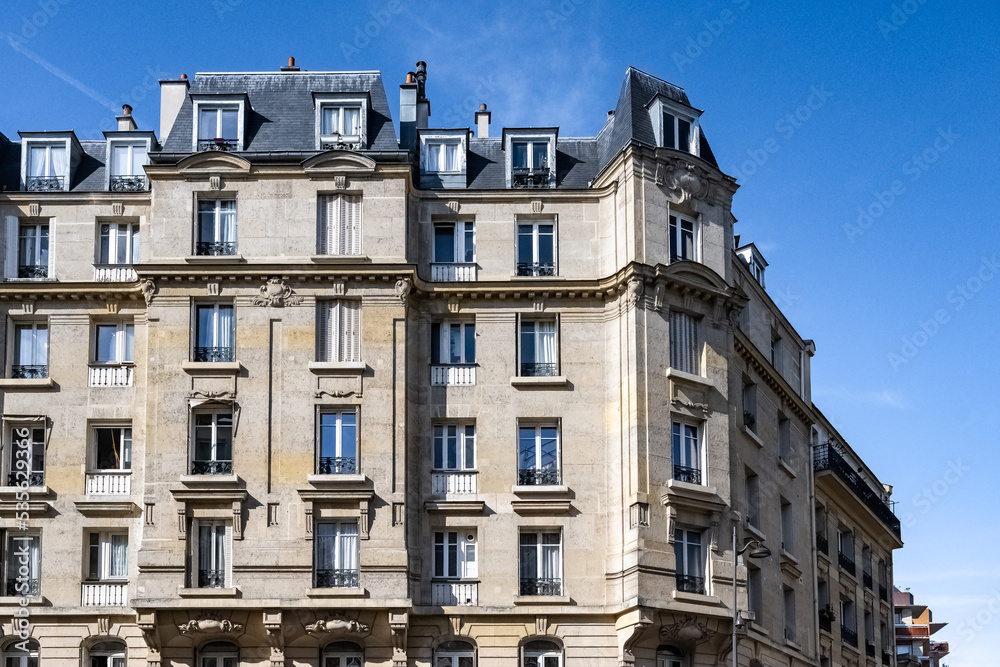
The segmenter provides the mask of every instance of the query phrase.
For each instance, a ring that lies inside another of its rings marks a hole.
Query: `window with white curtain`
[[[317,360],[323,362],[360,362],[361,324],[361,302],[357,300],[338,299],[340,300],[317,301]]]
[[[352,642],[346,642],[342,641],[330,644],[323,649],[322,656],[322,667],[364,667],[364,658],[363,649],[358,645]]]
[[[557,531],[541,531],[539,532],[521,532],[519,536],[519,575],[520,579],[519,592],[520,596],[562,596],[562,546],[561,533]]]
[[[523,667],[561,667],[562,663],[562,649],[552,641],[536,640],[525,644],[522,650],[523,662]]]
[[[701,375],[701,351],[699,346],[698,323],[697,319],[686,313],[671,311],[669,315],[670,355],[670,366],[677,370],[696,375]]]
[[[676,215],[669,215],[670,256],[671,262],[686,260],[687,261],[699,261],[698,242],[698,223],[693,220]]]
[[[128,578],[128,532],[90,532],[88,539],[88,570],[87,581],[123,580]]]
[[[436,142],[428,141],[425,145],[425,170],[429,172],[461,172],[460,142]]]
[[[557,423],[520,422],[518,428],[518,485],[530,486],[537,485],[557,485],[561,482],[559,459],[559,429]]]
[[[138,263],[139,243],[139,223],[101,223],[100,228],[100,235],[98,247],[98,263],[102,265],[129,265]]]
[[[48,269],[49,259],[49,226],[47,222],[23,222],[19,224],[18,235],[17,278],[44,278],[49,277]]]
[[[98,364],[111,364],[132,363],[134,359],[134,324],[130,322],[120,322],[118,323],[106,323],[96,324],[94,328],[94,362]]]
[[[4,667],[38,667],[39,663],[39,644],[37,640],[33,639],[27,640],[24,646],[27,650],[20,650],[21,640],[16,637],[7,643],[2,652]]]
[[[31,487],[44,486],[45,442],[46,428],[30,424],[11,424],[9,432],[10,436],[10,445],[5,456],[5,467],[8,475],[4,482],[7,486],[19,486],[26,480]]]
[[[145,142],[135,143],[112,142],[110,146],[111,154],[111,160],[109,176],[109,189],[113,192],[121,192],[140,191],[144,189],[146,184],[144,166],[147,162],[147,150]]]
[[[87,652],[89,659],[90,667],[125,667],[127,648],[123,642],[117,641],[109,641],[105,642],[100,642],[90,647]]]
[[[474,364],[476,359],[475,322],[441,322],[431,324],[431,365],[451,365]]]
[[[466,424],[446,423],[448,424],[435,424],[433,428],[433,470],[476,470],[475,445],[475,426],[471,424]]]
[[[317,252],[322,255],[360,255],[362,251],[361,225],[362,221],[362,196],[339,194],[318,197],[318,221]]]
[[[196,328],[193,360],[204,362],[230,362],[234,360],[234,328],[233,305],[229,303],[196,304]]]
[[[343,106],[323,105],[320,112],[321,134],[326,141],[336,135],[340,135],[346,140],[357,140],[361,134],[361,106]]]
[[[235,200],[204,200],[198,202],[198,221],[196,247],[196,255],[218,256],[235,255],[237,244],[237,217]]]
[[[191,469],[191,475],[208,474],[232,474],[232,451],[233,415],[231,407],[216,409],[201,409],[194,413],[194,448]]]
[[[475,531],[471,529],[462,529],[451,531],[438,531],[434,533],[434,578],[474,578],[478,577],[477,558],[477,544]]]
[[[63,189],[68,178],[69,167],[66,143],[40,145],[32,141],[28,145],[27,184],[27,190]]]
[[[111,470],[118,471],[131,469],[132,431],[131,426],[100,426],[94,428],[94,456],[93,471]]]
[[[240,146],[239,113],[241,107],[237,104],[222,106],[212,106],[197,104],[197,150],[238,150]]]
[[[706,556],[703,546],[703,531],[690,529],[679,528],[674,530],[674,541],[676,584],[678,591],[700,594],[706,594],[705,581]]]
[[[550,319],[521,319],[518,351],[519,355],[519,374],[524,377],[555,376],[559,375],[557,324],[556,320]]]
[[[314,535],[314,587],[319,588],[357,588],[359,584],[358,562],[359,558],[359,535],[357,518],[332,521],[320,521],[315,524]]]
[[[673,421],[672,429],[673,479],[694,484],[703,484],[702,447],[701,447],[699,426],[679,421]]]
[[[12,362],[12,378],[43,378],[48,377],[48,367],[47,363],[49,332],[47,323],[33,322],[32,323],[16,324],[14,330],[14,354]]]
[[[231,588],[231,560],[232,524],[226,519],[192,519],[192,530],[193,582],[197,588]]]
[[[356,408],[340,409],[332,409],[322,408],[319,413],[316,474],[353,474],[358,472],[358,414]]]
[[[4,569],[4,595],[11,597],[34,597],[40,595],[40,567],[41,559],[40,534],[26,534],[21,531],[7,530],[3,538],[5,552],[3,561]]]

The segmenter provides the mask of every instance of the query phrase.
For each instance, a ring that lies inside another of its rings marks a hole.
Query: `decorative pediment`
[[[250,162],[243,158],[233,154],[220,151],[205,151],[207,152],[196,153],[180,161],[177,165],[177,172],[183,175],[200,176],[206,176],[223,174],[228,175],[244,175],[249,174],[251,166]]]
[[[664,276],[675,281],[687,283],[694,287],[699,287],[716,292],[730,292],[731,288],[722,277],[705,265],[695,262],[679,262],[668,266],[659,273]]]
[[[370,158],[356,153],[342,150],[330,150],[314,156],[302,162],[303,169],[307,175],[330,177],[337,175],[369,175],[373,173],[376,167],[376,162]]]

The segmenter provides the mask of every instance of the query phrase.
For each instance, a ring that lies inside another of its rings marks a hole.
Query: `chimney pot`
[[[183,80],[187,80],[187,75],[182,73],[180,77],[182,81]]]
[[[609,110],[607,113],[607,117],[609,120],[614,117],[615,112],[614,110]]]
[[[408,72],[406,76],[406,84],[413,84],[415,75],[413,72]]]
[[[290,67],[294,67],[295,65],[295,61],[294,57],[289,57],[288,60],[288,66]]]
[[[479,110],[482,112],[487,110],[487,106],[486,103],[482,103],[480,106]]]
[[[122,106],[123,110],[123,116],[131,116],[132,111],[133,109],[130,105],[126,104]]]

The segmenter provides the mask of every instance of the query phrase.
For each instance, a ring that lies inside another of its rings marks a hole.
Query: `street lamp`
[[[737,578],[738,558],[749,549],[748,558],[761,559],[770,557],[772,553],[761,541],[750,538],[742,548],[737,549],[736,534],[736,528],[734,524],[732,537],[733,551],[733,614],[732,645],[732,667],[737,667],[737,628],[739,620],[739,614],[737,598]]]

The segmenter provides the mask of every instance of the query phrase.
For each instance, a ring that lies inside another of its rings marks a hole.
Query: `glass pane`
[[[463,655],[458,657],[458,667],[473,667],[473,660],[472,656],[467,656]]]
[[[447,535],[447,551],[448,563],[446,576],[452,577],[457,576],[458,570],[458,555],[457,532],[449,532]]]
[[[217,124],[217,109],[207,109],[203,108],[199,110],[198,127],[198,139],[203,140],[209,140],[216,138]]]
[[[528,144],[523,142],[517,142],[513,144],[512,166],[516,169],[528,167]]]
[[[663,113],[663,147],[676,148],[674,124],[675,119],[673,115],[668,113]]]
[[[434,426],[434,440],[433,465],[434,469],[438,470],[442,469],[443,465],[445,443],[444,440],[444,430],[442,426]]]
[[[452,656],[437,656],[436,661],[436,667],[452,667]]]
[[[129,259],[128,249],[129,231],[130,231],[127,225],[118,225],[117,230],[116,258],[115,261],[119,264],[127,264]]]
[[[216,203],[214,202],[199,202],[198,231],[198,241],[203,242],[211,242],[216,240]]]
[[[475,252],[474,239],[474,230],[471,224],[467,224],[465,231],[465,253],[464,260],[466,263],[470,263],[474,261]]]
[[[136,176],[144,176],[144,171],[143,167],[146,163],[146,147],[137,145],[138,146],[133,146],[132,152],[131,175]]]
[[[235,109],[224,109],[222,112],[222,121],[221,126],[222,132],[221,136],[228,140],[238,140],[238,111]]]
[[[212,347],[215,343],[214,329],[215,317],[215,307],[203,305],[197,307],[197,323],[198,327],[196,339],[196,346],[203,347]]]
[[[195,424],[195,459],[199,461],[207,461],[212,460],[212,438],[213,432],[212,415],[208,414],[197,414]]]
[[[216,442],[216,460],[223,461],[229,461],[232,457],[231,443],[232,431],[232,415],[229,413],[221,413],[217,415]]]
[[[119,432],[117,429],[105,428],[96,429],[96,466],[98,470],[121,469],[121,443],[119,439]]]
[[[466,426],[465,442],[465,451],[464,468],[470,470],[475,468],[475,426]]]
[[[124,328],[125,338],[125,344],[124,355],[122,361],[129,362],[134,361],[134,324],[126,324]]]
[[[356,108],[347,108],[343,110],[344,118],[344,134],[354,136],[360,134],[360,109]]]
[[[434,256],[435,262],[450,263],[455,261],[454,252],[454,228],[451,226],[435,226]]]
[[[45,175],[46,157],[47,149],[44,147],[31,147],[29,154],[28,176],[35,177]]]
[[[461,363],[462,359],[461,350],[462,341],[461,334],[461,325],[453,325],[450,326],[449,347],[450,363],[454,364]]]
[[[533,229],[531,225],[518,225],[518,250],[517,259],[518,263],[525,263],[530,264],[534,261],[533,244]]]
[[[534,142],[532,145],[532,166],[536,169],[546,168],[549,166],[548,161],[548,142]]]
[[[116,352],[116,343],[117,325],[100,325],[96,327],[96,361],[101,362],[108,362],[115,361],[117,357]]]
[[[112,175],[129,175],[130,163],[128,153],[130,148],[126,145],[116,145],[112,147]]]
[[[441,170],[441,153],[442,145],[438,143],[428,143],[426,146],[426,166],[427,170],[433,172]]]
[[[556,469],[558,466],[558,448],[557,429],[554,427],[541,427],[540,454],[540,465],[542,469]]]
[[[139,259],[139,224],[133,224],[131,232],[131,263],[138,263]]]
[[[43,365],[47,364],[48,341],[48,331],[46,326],[36,326],[34,334],[34,355],[31,363],[38,365]]]
[[[127,535],[121,534],[115,534],[111,536],[110,573],[110,577],[122,578],[127,577],[127,558],[128,540]]]
[[[458,157],[458,144],[445,144],[445,163],[444,167],[446,171],[453,172],[459,170]]]
[[[535,430],[534,426],[522,426],[519,430],[519,469],[523,470],[536,468],[536,447]]]
[[[475,326],[472,324],[464,325],[464,357],[465,363],[475,363],[475,351],[476,347],[475,338]]]
[[[456,469],[458,466],[457,458],[458,444],[458,440],[457,425],[449,425],[448,427],[446,449],[446,457],[448,469]]]
[[[110,246],[112,240],[110,226],[107,224],[102,224],[100,230],[99,253],[99,263],[104,264],[110,263],[110,256],[111,251]]]
[[[52,147],[50,151],[50,170],[48,175],[53,176],[68,176],[68,166],[66,158],[66,151],[65,147]]]
[[[554,229],[552,225],[539,225],[538,252],[538,262],[541,264],[552,264],[554,255]]]
[[[678,128],[678,149],[681,150],[691,152],[691,142],[690,138],[691,130],[691,126],[689,122],[683,119],[678,118],[677,124]]]
[[[337,457],[336,444],[336,433],[338,414],[331,412],[326,412],[320,414],[320,451],[319,456],[322,458],[333,457]]]
[[[342,414],[341,443],[341,456],[349,458],[357,458],[357,428],[356,423],[357,417],[356,413],[350,412],[346,412]]]
[[[34,358],[34,327],[26,326],[17,327],[16,348],[15,353],[17,365],[32,365]]]
[[[324,135],[329,135],[339,131],[339,109],[330,107],[326,107],[322,109],[322,124],[321,133]]]

